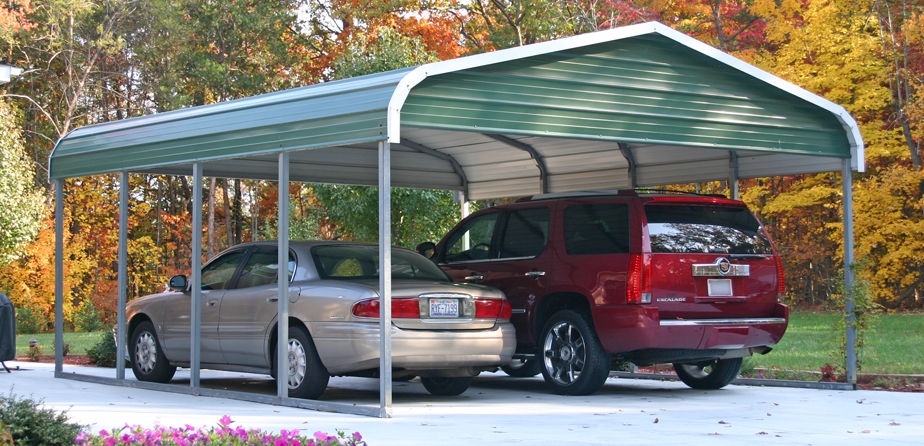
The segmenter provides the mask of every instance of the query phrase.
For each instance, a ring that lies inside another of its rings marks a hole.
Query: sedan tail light
[[[486,319],[509,319],[512,315],[512,307],[507,300],[495,299],[474,299],[474,316],[470,308],[463,313],[463,317]],[[421,306],[419,298],[392,298],[392,319],[421,319]],[[380,318],[380,301],[376,299],[367,299],[356,302],[351,309],[353,316],[365,318]]]
[[[393,319],[420,319],[420,313],[419,300],[416,298],[393,298],[391,303]],[[352,308],[352,314],[357,317],[372,318],[380,318],[380,301],[377,299],[367,299],[355,303]]]
[[[632,304],[644,304],[651,303],[651,254],[630,254],[627,282],[627,303]]]
[[[510,304],[507,300],[493,299],[477,299],[475,302],[475,318],[485,318],[508,319],[512,316],[512,308]]]

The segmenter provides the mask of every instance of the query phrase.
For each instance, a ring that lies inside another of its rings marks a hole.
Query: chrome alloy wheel
[[[578,329],[566,321],[561,321],[550,329],[544,340],[543,347],[544,365],[551,379],[561,385],[569,385],[578,380],[585,366],[587,353],[584,339]]]
[[[301,383],[306,379],[307,363],[307,354],[304,345],[295,338],[290,338],[288,344],[288,385],[289,389],[293,389],[298,388]]]
[[[157,344],[153,335],[149,332],[145,331],[137,338],[134,351],[135,355],[135,362],[140,370],[145,373],[150,373],[155,369],[157,358]]]

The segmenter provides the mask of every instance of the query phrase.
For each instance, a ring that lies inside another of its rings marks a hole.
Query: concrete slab
[[[137,424],[145,427],[191,425],[195,427],[215,425],[220,417],[228,414],[239,426],[273,431],[298,429],[307,434],[322,431],[360,432],[370,445],[399,445],[537,444],[560,443],[595,445],[627,444],[644,445],[707,442],[711,445],[736,444],[821,445],[924,445],[924,394],[875,391],[823,390],[733,385],[718,391],[695,391],[678,382],[611,378],[600,392],[590,396],[569,397],[550,394],[541,378],[511,378],[502,373],[481,374],[468,391],[457,397],[431,397],[419,382],[394,383],[393,418],[385,419],[323,412],[219,398],[180,394],[54,378],[52,364],[10,361],[6,365],[20,368],[8,374],[0,369],[0,391],[43,400],[47,407],[66,411],[71,420],[91,426],[93,431]],[[363,378],[332,378],[323,401],[378,406],[378,380]],[[275,383],[264,376],[202,371],[201,386],[275,394]],[[64,372],[115,377],[114,369],[65,366]],[[188,372],[181,369],[173,383],[188,386]]]

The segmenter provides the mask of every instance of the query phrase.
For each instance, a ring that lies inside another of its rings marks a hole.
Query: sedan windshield
[[[379,277],[379,254],[377,246],[348,245],[323,245],[312,248],[311,252],[320,277],[326,279],[350,280],[373,279]],[[431,280],[450,282],[451,280],[442,270],[429,260],[413,252],[401,249],[392,249],[392,259],[391,274],[393,279],[408,279]]]

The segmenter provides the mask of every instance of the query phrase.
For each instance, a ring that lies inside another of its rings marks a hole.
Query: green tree
[[[374,35],[360,34],[352,39],[348,48],[337,57],[332,65],[336,78],[344,78],[401,68],[438,60],[436,54],[425,49],[422,39],[405,37],[392,28],[381,27],[376,30]],[[392,227],[394,244],[411,247],[420,242],[438,239],[449,230],[459,214],[459,207],[453,203],[452,192],[395,188],[392,192]],[[335,237],[363,241],[376,241],[378,237],[378,188],[374,187],[316,184],[311,187],[320,207],[313,218],[315,222],[321,220],[336,223]],[[304,227],[303,223],[294,223],[293,226]]]
[[[43,195],[34,185],[34,170],[32,161],[26,157],[22,142],[20,129],[15,124],[16,120],[9,105],[4,101],[0,101],[0,268],[20,256],[22,246],[32,241],[38,233],[45,210]]]

